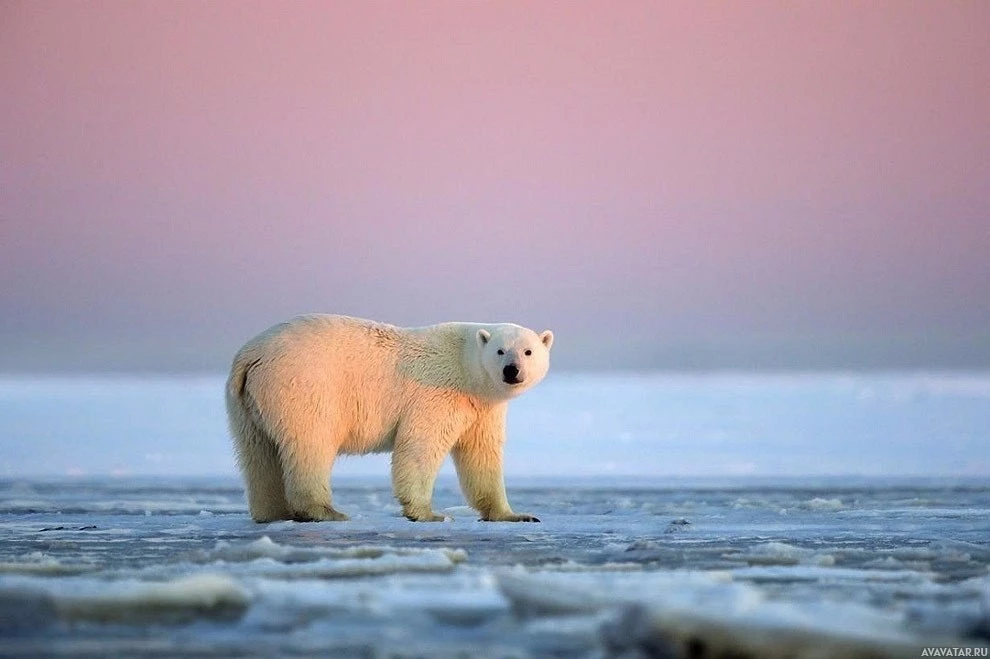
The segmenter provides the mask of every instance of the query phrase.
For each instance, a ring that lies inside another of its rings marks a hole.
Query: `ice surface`
[[[739,641],[750,636],[760,636],[766,631],[797,631],[816,641],[826,638],[842,639],[867,639],[876,645],[910,646],[917,639],[905,627],[901,616],[854,604],[825,602],[790,602],[770,599],[755,586],[736,582],[732,575],[686,572],[643,573],[627,580],[603,579],[601,575],[570,576],[566,579],[551,575],[520,572],[502,572],[499,577],[501,588],[517,609],[527,615],[587,613],[611,607],[634,605],[645,606],[666,630],[675,631],[686,625],[695,631],[704,627],[719,628],[724,633],[731,628]]]
[[[237,480],[0,481],[0,503],[29,489],[42,505],[33,512],[6,512],[0,518],[0,652],[3,656],[122,654],[269,656],[275,654],[434,656],[608,656],[622,645],[685,651],[701,642],[762,657],[819,649],[817,656],[915,656],[920,643],[948,642],[972,646],[986,642],[984,604],[990,585],[990,483],[837,480],[817,485],[741,481],[659,488],[598,480],[511,488],[516,506],[541,513],[542,525],[488,524],[467,513],[454,483],[440,481],[436,507],[459,512],[451,523],[416,524],[403,519],[386,483],[341,482],[334,493],[353,521],[319,524],[250,522]],[[858,514],[801,505],[816,498],[852,501]],[[154,515],[134,514],[120,502],[137,496],[156,505]],[[925,502],[916,516],[885,515],[902,508],[905,497]],[[168,645],[151,645],[147,630],[165,625],[170,628]],[[199,515],[200,504],[231,512]],[[945,514],[963,508],[983,515]]]
[[[0,380],[0,535],[0,656],[216,656],[575,657],[712,655],[730,650],[743,657],[920,656],[920,646],[986,647],[990,630],[990,483],[985,441],[990,422],[990,376],[723,376],[559,377],[513,404],[507,450],[510,498],[515,508],[539,515],[541,525],[486,524],[466,505],[448,469],[438,481],[434,506],[454,519],[438,525],[405,521],[390,491],[386,458],[354,458],[334,476],[335,504],[352,516],[348,523],[251,522],[226,440],[218,378],[182,381]],[[108,473],[115,470],[168,476],[56,476],[70,472]],[[41,469],[44,478],[19,475]]]

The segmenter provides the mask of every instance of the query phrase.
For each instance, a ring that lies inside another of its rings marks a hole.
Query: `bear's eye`
[[[523,353],[527,356],[530,356],[532,353],[533,352],[529,349],[528,349]]]
[[[498,349],[497,354],[499,355],[503,355],[505,354],[503,349]]]

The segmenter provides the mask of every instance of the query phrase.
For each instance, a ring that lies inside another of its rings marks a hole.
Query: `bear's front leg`
[[[403,509],[404,516],[412,521],[427,522],[445,521],[450,518],[432,511],[432,497],[436,478],[443,461],[458,435],[467,424],[457,409],[444,405],[442,410],[427,408],[415,416],[407,419],[400,425],[392,455],[392,474],[393,490]],[[438,426],[437,419],[444,419]]]
[[[393,490],[403,509],[403,515],[411,521],[426,522],[447,521],[446,517],[437,513],[432,510],[432,495],[436,477],[444,456],[420,446],[401,446],[397,443],[392,456],[392,472]]]
[[[480,513],[482,521],[539,522],[538,518],[529,514],[518,514],[513,512],[508,502],[504,484],[503,458],[505,407],[501,406],[493,409],[468,430],[452,449],[452,455],[461,488],[469,504]]]

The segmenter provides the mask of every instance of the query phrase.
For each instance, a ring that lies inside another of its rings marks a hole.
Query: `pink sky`
[[[316,310],[368,316],[405,325],[449,320],[510,320],[556,331],[558,363],[571,367],[834,365],[990,367],[990,3],[892,2],[477,3],[3,2],[0,15],[0,369],[223,368],[240,341],[290,314]]]

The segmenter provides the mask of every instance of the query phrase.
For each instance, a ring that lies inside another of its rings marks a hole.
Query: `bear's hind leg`
[[[252,427],[243,429],[237,443],[238,462],[245,481],[249,509],[252,519],[258,523],[289,519],[290,515],[288,504],[286,500],[281,464],[276,445],[256,428]]]
[[[290,518],[299,521],[347,521],[349,517],[333,508],[329,479],[335,455],[324,442],[296,442],[284,444],[282,448],[282,460],[285,485],[285,495],[290,512]]]

